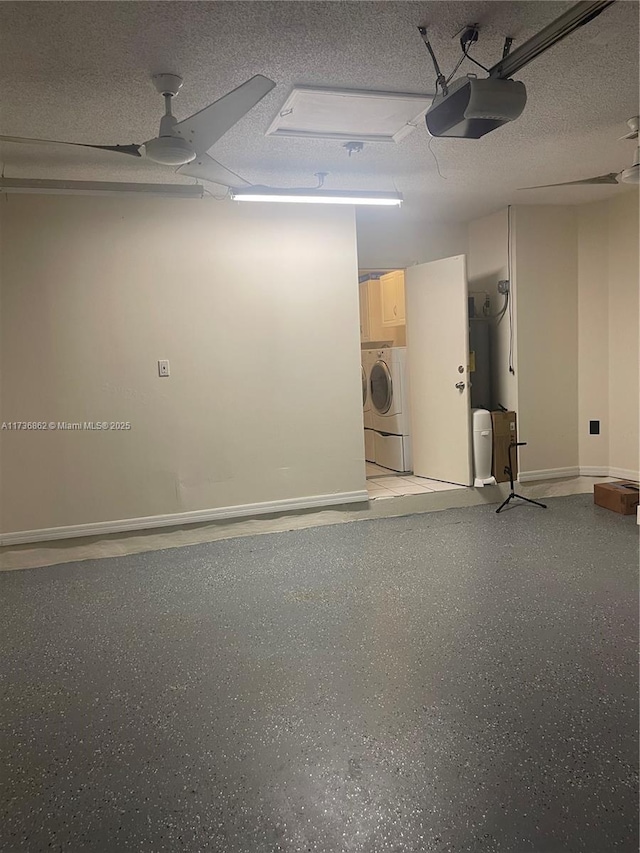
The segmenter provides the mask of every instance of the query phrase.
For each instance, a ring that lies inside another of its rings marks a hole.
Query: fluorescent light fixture
[[[186,198],[203,198],[204,192],[202,185],[157,184],[113,182],[64,181],[37,179],[0,178],[0,193],[68,194],[73,195],[100,195],[143,194],[159,197]]]
[[[345,190],[297,189],[273,189],[265,187],[251,187],[244,189],[233,189],[230,196],[236,201],[330,204],[357,205],[401,206],[403,201],[402,194],[394,192],[381,192]]]

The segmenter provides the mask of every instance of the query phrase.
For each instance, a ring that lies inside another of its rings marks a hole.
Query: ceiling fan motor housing
[[[625,183],[636,184],[640,184],[640,144],[637,148],[633,163],[631,167],[621,172],[620,175],[621,180]]]
[[[169,166],[178,166],[186,164],[194,160],[196,155],[189,143],[181,137],[171,135],[169,136],[160,136],[145,143],[145,149],[147,157],[157,163]]]
[[[175,166],[185,165],[195,159],[196,155],[190,143],[175,132],[176,118],[169,113],[162,117],[160,125],[159,136],[145,143],[145,150],[148,158],[162,165]]]

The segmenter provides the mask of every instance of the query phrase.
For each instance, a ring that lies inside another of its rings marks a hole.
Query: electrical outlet
[[[509,293],[510,287],[510,280],[500,280],[497,287],[499,293],[504,294]]]
[[[166,377],[170,375],[170,366],[168,360],[158,360],[158,373],[160,377]]]

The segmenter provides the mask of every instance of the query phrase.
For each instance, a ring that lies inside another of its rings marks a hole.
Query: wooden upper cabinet
[[[360,338],[362,342],[370,341],[370,317],[369,294],[369,282],[366,281],[359,284],[359,302],[360,324]]]
[[[405,314],[405,295],[404,270],[397,270],[381,276],[380,280],[382,313],[382,326],[389,326],[403,325],[406,321]]]

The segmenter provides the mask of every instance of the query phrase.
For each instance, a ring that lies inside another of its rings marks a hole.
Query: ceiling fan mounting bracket
[[[153,75],[153,82],[155,87],[159,94],[174,96],[178,93],[183,84],[183,79],[177,75],[166,73]]]
[[[455,35],[460,35],[460,43],[463,51],[468,51],[472,45],[478,41],[479,35],[479,24],[468,24]]]

